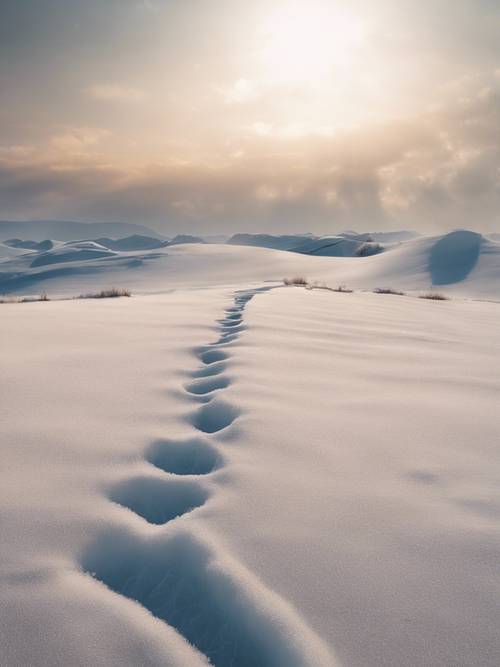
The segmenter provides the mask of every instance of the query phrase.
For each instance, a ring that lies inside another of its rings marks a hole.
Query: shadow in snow
[[[173,478],[166,480],[155,477],[141,476],[120,482],[111,489],[109,496],[111,500],[131,510],[152,524],[162,525],[204,504],[210,495],[199,483],[189,480]]]
[[[206,433],[215,433],[231,425],[240,414],[239,410],[231,404],[225,401],[215,398],[211,402],[204,405],[191,415],[190,420],[193,425],[199,430]]]
[[[223,373],[226,369],[228,365],[223,362],[216,362],[218,363],[213,363],[202,368],[192,372],[191,375],[194,379],[195,378],[211,377]]]
[[[476,265],[478,259],[483,238],[480,234],[468,231],[455,231],[446,235],[435,244],[431,251],[429,268],[433,285],[449,285],[464,280]]]
[[[290,621],[290,614],[281,602],[268,594],[256,580],[253,593],[228,566],[222,566],[208,547],[189,534],[183,533],[146,540],[125,531],[113,531],[105,534],[83,555],[82,568],[112,590],[139,603],[156,617],[168,623],[209,659],[217,667],[311,667],[319,664],[309,637],[300,637],[304,630],[295,628],[296,622]]]
[[[154,466],[166,472],[178,475],[205,475],[210,473],[220,466],[222,459],[216,448],[200,438],[195,437],[188,440],[159,440],[151,444],[145,452],[145,459]]]
[[[207,365],[212,364],[216,362],[223,361],[228,359],[228,354],[220,349],[205,349],[197,354],[203,363]]]
[[[197,395],[204,395],[212,392],[216,390],[227,388],[231,383],[230,379],[223,375],[219,374],[211,377],[199,379],[185,386],[186,392]]]

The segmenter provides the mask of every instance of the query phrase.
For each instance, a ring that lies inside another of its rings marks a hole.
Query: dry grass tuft
[[[108,289],[99,291],[101,292],[83,294],[76,298],[83,299],[101,299],[106,298],[131,297],[131,292],[125,289],[112,288]]]
[[[424,299],[440,301],[449,300],[449,297],[446,296],[440,293],[430,292],[418,296],[420,297],[417,298]]]
[[[373,290],[374,293],[381,294],[389,294],[394,295],[405,296],[405,292],[392,289],[393,288],[377,288]]]
[[[302,276],[294,276],[296,277],[288,278],[284,278],[283,283],[288,286],[296,285],[303,286],[307,286],[308,282],[306,278]]]

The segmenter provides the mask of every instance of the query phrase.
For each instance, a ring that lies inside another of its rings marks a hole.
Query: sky
[[[426,233],[462,227],[488,232],[500,230],[500,0],[131,0],[0,0],[0,220],[38,219],[137,222],[164,233],[311,232],[326,234],[349,229],[363,231],[406,228]]]

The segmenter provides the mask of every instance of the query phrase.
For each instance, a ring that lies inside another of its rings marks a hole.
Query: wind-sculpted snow
[[[140,235],[133,235],[131,236],[119,239],[101,238],[96,239],[96,243],[97,243],[113,251],[135,251],[156,249],[164,247],[168,245],[169,241],[162,241],[158,238]]]
[[[144,460],[153,467],[154,474],[134,474],[113,484],[108,491],[108,499],[132,512],[152,526],[165,527],[165,533],[137,534],[127,525],[108,531],[86,550],[81,560],[82,568],[113,591],[136,602],[173,628],[216,667],[331,667],[334,663],[331,653],[299,617],[296,612],[241,565],[236,562],[207,535],[203,539],[182,523],[183,517],[192,515],[209,501],[216,488],[210,482],[213,475],[224,466],[224,459],[211,437],[222,431],[231,433],[230,427],[241,416],[241,410],[229,400],[220,396],[232,385],[227,370],[231,360],[235,341],[244,329],[243,314],[246,306],[256,293],[270,288],[235,292],[234,304],[226,309],[224,317],[218,321],[218,340],[193,350],[201,366],[190,373],[192,380],[185,385],[185,393],[198,407],[184,417],[194,432],[192,438],[180,440],[166,438],[152,442],[144,452]]]
[[[333,660],[321,643],[288,606],[242,568],[187,531],[179,531],[146,539],[124,529],[103,536],[83,557],[83,567],[112,590],[137,602],[174,628],[211,661],[215,667],[333,667]]]
[[[496,667],[500,664],[499,541],[500,530],[498,421],[500,308],[496,302],[455,298],[442,302],[378,294],[283,287],[251,298],[253,290],[240,291],[245,266],[239,280],[230,285],[175,288],[116,300],[69,300],[1,305],[2,443],[0,450],[0,501],[2,525],[0,580],[0,664],[8,666],[58,667],[77,666],[161,667],[236,667],[252,660],[260,667],[309,667],[339,664],[358,667],[475,665]],[[382,285],[401,268],[430,282],[428,259],[438,238],[424,238],[366,260]],[[210,262],[224,255],[226,263],[269,253],[260,249],[194,247],[172,250],[173,272],[192,260]],[[496,245],[484,239],[477,264],[461,285],[495,284]],[[208,406],[236,411],[234,422],[212,433],[206,432]],[[208,351],[224,352],[222,360],[200,359]],[[294,260],[321,261],[287,253]]]
[[[50,250],[53,246],[53,242],[47,239],[39,242],[28,240],[14,239],[10,239],[3,242],[8,246],[15,248],[18,248],[43,252]]]
[[[85,261],[112,257],[114,253],[103,248],[71,248],[62,250],[58,252],[48,252],[38,256],[31,262],[30,267],[34,268],[37,267],[53,264],[59,264],[69,262]]]
[[[496,299],[500,298],[500,243],[472,232],[458,231],[444,236],[422,237],[384,246],[363,239],[366,235],[330,237],[318,239],[305,238],[296,252],[245,245],[192,243],[179,245],[137,237],[115,241],[100,238],[96,241],[54,242],[50,250],[13,248],[0,243],[0,294],[18,293],[31,295],[44,292],[52,298],[97,291],[109,286],[119,286],[136,294],[165,292],[171,289],[229,285],[233,287],[259,281],[277,284],[287,277],[302,276],[311,282],[333,286],[344,285],[357,290],[372,290],[378,287],[407,291],[423,291],[440,284],[447,293],[459,296]],[[242,331],[244,326],[237,312],[228,311],[224,317],[222,337],[228,337],[232,326],[236,333]],[[139,249],[148,243],[153,249]]]
[[[433,247],[430,255],[429,268],[433,285],[447,285],[463,281],[474,268],[479,258],[483,238],[480,234],[468,231],[455,231],[441,238]]]

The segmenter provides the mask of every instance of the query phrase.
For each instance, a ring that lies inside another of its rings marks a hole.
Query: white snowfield
[[[171,667],[402,667],[497,667],[500,663],[500,416],[500,245],[459,231],[446,237],[411,240],[368,258],[310,257],[252,247],[196,245],[43,264],[31,268],[18,248],[0,262],[2,292],[70,296],[114,285],[134,290],[133,298],[0,304],[1,409],[0,488],[0,664],[9,667]],[[357,289],[352,294],[281,286],[278,279],[295,274]],[[430,288],[453,296],[449,301],[423,300],[414,296]],[[408,297],[371,293],[375,286],[408,290]]]
[[[50,250],[23,250],[0,243],[0,294],[34,295],[47,292],[50,296],[74,296],[113,284],[137,293],[163,292],[175,288],[185,288],[281,281],[284,277],[303,276],[312,282],[324,282],[333,287],[343,284],[355,289],[370,290],[376,287],[410,291],[436,290],[455,296],[498,300],[500,296],[500,243],[470,231],[456,231],[440,236],[419,238],[387,246],[383,253],[364,257],[322,257],[249,246],[194,244],[177,245],[149,250],[118,251],[94,241],[53,242]]]

